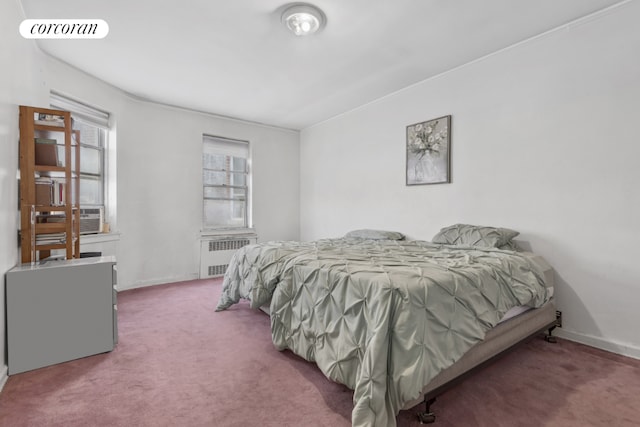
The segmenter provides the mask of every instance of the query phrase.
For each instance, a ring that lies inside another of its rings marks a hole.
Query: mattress
[[[506,321],[528,311],[533,309],[532,307],[526,306],[515,306],[507,311],[500,321],[499,324]],[[550,297],[553,297],[554,289],[551,285],[547,287]]]

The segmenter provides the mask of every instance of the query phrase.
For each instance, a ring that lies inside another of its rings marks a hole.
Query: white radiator
[[[248,235],[241,235],[206,237],[201,238],[200,261],[200,279],[223,276],[234,253],[239,249],[249,244],[255,244],[257,241],[257,236],[253,234]]]

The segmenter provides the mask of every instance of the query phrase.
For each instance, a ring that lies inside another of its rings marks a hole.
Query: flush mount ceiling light
[[[281,19],[286,28],[297,36],[302,36],[312,34],[322,28],[325,22],[325,16],[317,7],[307,4],[293,4],[290,6],[285,8]]]

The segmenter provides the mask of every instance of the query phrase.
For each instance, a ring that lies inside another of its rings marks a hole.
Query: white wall
[[[640,167],[640,125],[640,54],[640,2],[630,2],[620,7],[528,41],[408,88],[301,132],[301,237],[306,240],[341,235],[350,229],[366,227],[403,231],[413,238],[430,240],[441,227],[459,222],[509,227],[520,231],[533,250],[545,256],[557,271],[557,301],[564,314],[564,336],[640,358],[640,310],[640,273],[637,239],[640,234]],[[407,125],[452,114],[452,184],[405,187],[405,130]]]
[[[299,189],[298,166],[299,151],[298,132],[288,131],[209,116],[132,100],[129,104],[127,118],[119,127],[119,133],[128,139],[120,142],[118,148],[120,181],[127,184],[119,188],[119,222],[122,235],[119,259],[136,259],[122,267],[133,286],[184,279],[186,273],[196,279],[199,269],[199,243],[202,209],[202,133],[250,141],[253,170],[253,221],[259,240],[297,239],[299,235]]]
[[[48,58],[51,89],[73,96],[112,113],[117,131],[117,223],[114,231],[121,233],[117,248],[119,289],[123,289],[197,278],[199,271],[199,240],[201,228],[202,197],[201,176],[203,133],[250,141],[253,169],[253,221],[259,240],[294,240],[299,238],[299,132],[261,125],[156,104],[139,100],[57,60]]]
[[[42,61],[33,42],[22,39],[17,32],[17,25],[23,18],[22,12],[17,0],[8,0],[3,3],[0,15],[0,28],[16,27],[16,31],[5,31],[0,39],[0,201],[0,275],[3,279],[0,283],[0,389],[6,372],[5,345],[5,307],[4,274],[19,261],[17,233],[19,222],[17,213],[18,205],[17,182],[16,177],[18,166],[18,105],[24,104],[28,105],[37,104],[46,99],[40,88],[45,84]]]
[[[253,211],[254,227],[260,240],[298,240],[299,233],[299,132],[292,131],[163,106],[134,99],[123,92],[42,53],[33,41],[20,38],[17,29],[24,16],[17,0],[9,0],[2,3],[0,11],[0,28],[7,29],[0,38],[0,182],[2,200],[0,204],[0,276],[19,262],[17,239],[18,219],[17,211],[18,125],[18,105],[48,106],[50,89],[64,93],[111,112],[117,132],[117,223],[112,223],[121,240],[83,245],[82,250],[99,251],[117,254],[119,289],[197,278],[199,270],[199,240],[201,225],[201,164],[202,134],[206,133],[250,141],[253,161]],[[5,348],[4,279],[0,284],[0,388],[6,371]]]

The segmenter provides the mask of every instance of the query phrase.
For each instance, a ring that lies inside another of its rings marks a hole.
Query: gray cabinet
[[[117,340],[116,271],[115,256],[64,260],[55,260],[17,266],[6,273],[6,296],[8,371],[10,375],[95,354],[112,351]]]

